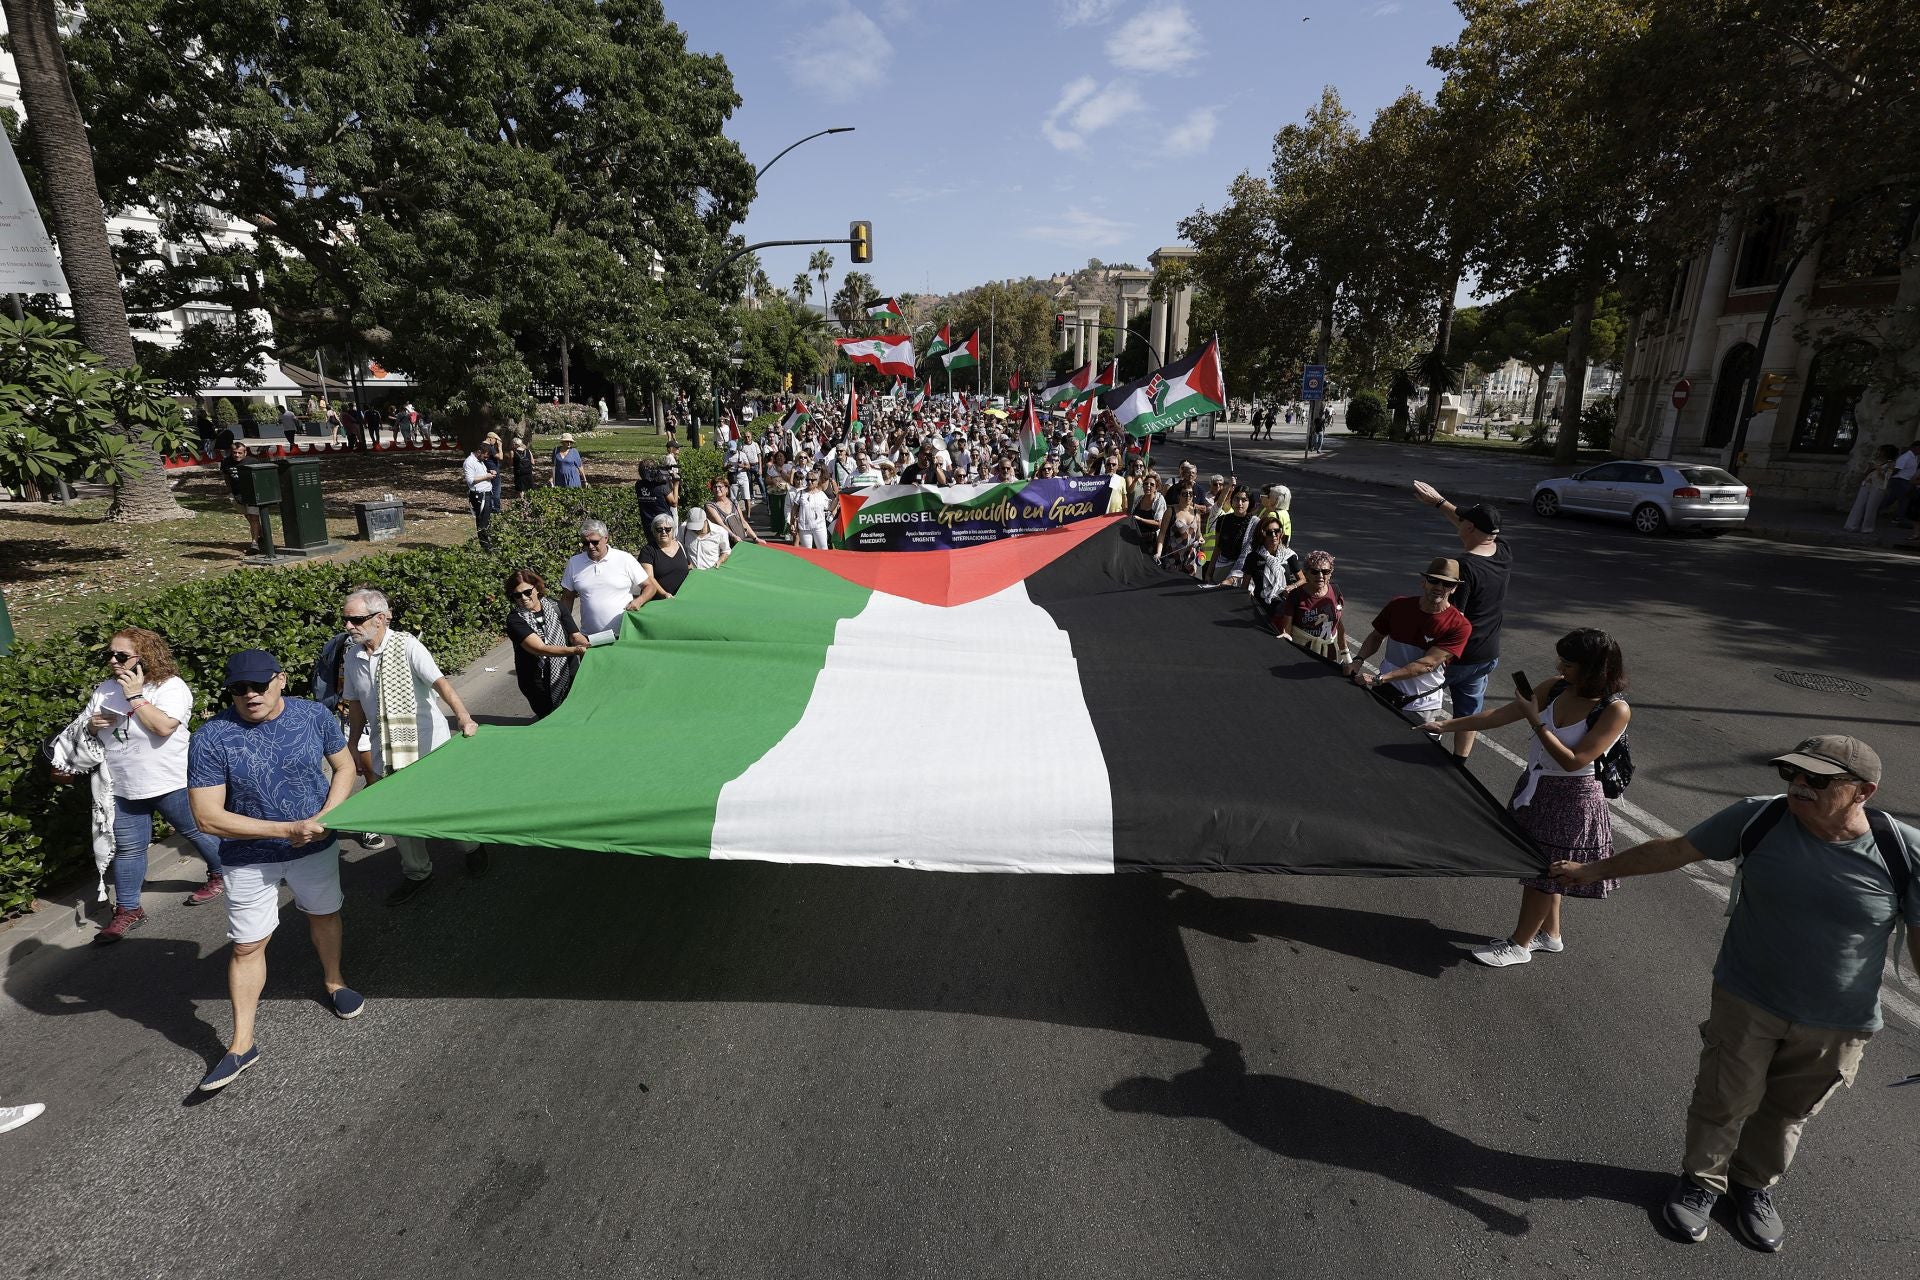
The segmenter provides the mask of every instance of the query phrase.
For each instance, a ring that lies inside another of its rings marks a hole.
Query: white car
[[[1642,460],[1603,463],[1573,475],[1545,480],[1536,485],[1531,504],[1536,515],[1552,518],[1566,512],[1616,517],[1630,521],[1637,531],[1653,536],[1672,528],[1701,528],[1715,533],[1744,524],[1750,511],[1751,489],[1728,471],[1711,465]]]

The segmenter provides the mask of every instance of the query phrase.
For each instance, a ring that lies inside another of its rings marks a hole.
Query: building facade
[[[1848,505],[1877,445],[1905,445],[1920,435],[1920,396],[1885,376],[1889,364],[1915,365],[1910,317],[1920,305],[1920,268],[1910,250],[1913,223],[1879,255],[1825,253],[1818,243],[1795,263],[1791,249],[1793,205],[1762,211],[1675,272],[1664,303],[1637,317],[1630,332],[1615,448],[1626,456],[1687,459],[1736,466],[1741,476],[1770,496]],[[1756,370],[1785,376],[1778,407],[1753,416],[1739,459],[1734,456],[1746,380]],[[1763,353],[1758,348],[1763,323],[1778,290],[1781,306]]]

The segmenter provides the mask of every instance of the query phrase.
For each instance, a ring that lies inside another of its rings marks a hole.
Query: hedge
[[[87,786],[53,784],[40,753],[44,743],[68,723],[107,672],[104,657],[109,637],[121,627],[143,626],[165,637],[194,696],[197,719],[220,710],[225,658],[236,650],[258,646],[276,654],[288,672],[290,694],[305,694],[311,663],[335,631],[341,598],[353,584],[376,586],[390,597],[397,627],[417,635],[448,671],[466,666],[499,639],[509,607],[501,580],[514,567],[539,571],[557,593],[566,560],[579,549],[577,523],[590,516],[607,522],[614,545],[636,551],[646,544],[633,489],[624,486],[589,489],[543,489],[508,505],[492,523],[492,552],[472,540],[460,546],[383,554],[281,569],[247,568],[178,586],[117,610],[72,636],[18,643],[0,662],[0,919],[24,911],[45,887],[90,865]],[[721,470],[720,454],[705,448],[681,452],[682,471],[689,485]]]

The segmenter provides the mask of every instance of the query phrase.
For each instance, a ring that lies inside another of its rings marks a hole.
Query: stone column
[[[1098,357],[1100,328],[1100,305],[1096,302],[1081,302],[1078,306],[1077,312],[1084,341],[1084,345],[1080,363],[1083,364]]]
[[[1182,287],[1172,298],[1172,315],[1170,319],[1170,338],[1171,348],[1165,352],[1165,358],[1170,362],[1177,357],[1187,354],[1189,347],[1189,318],[1192,295],[1192,287]]]
[[[1149,354],[1149,360],[1158,359],[1164,361],[1167,357],[1167,341],[1169,329],[1169,299],[1162,298],[1151,301],[1150,340],[1152,350]]]

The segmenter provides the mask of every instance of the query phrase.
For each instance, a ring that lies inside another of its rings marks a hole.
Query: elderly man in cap
[[[1441,512],[1454,526],[1463,552],[1459,559],[1462,580],[1451,601],[1472,624],[1472,635],[1465,652],[1446,668],[1445,682],[1455,718],[1476,714],[1483,708],[1488,680],[1498,665],[1506,595],[1513,562],[1511,547],[1499,538],[1500,522],[1497,511],[1484,503],[1458,508],[1425,482],[1414,483],[1417,499]],[[1454,733],[1454,754],[1463,759],[1469,756],[1477,735],[1473,730]]]
[[[1461,579],[1458,560],[1440,557],[1431,562],[1422,577],[1422,593],[1392,598],[1376,617],[1366,643],[1341,669],[1360,686],[1390,685],[1397,695],[1397,706],[1420,722],[1443,719],[1441,691],[1445,683],[1444,668],[1463,652],[1472,635],[1472,624],[1449,601]],[[1377,675],[1367,673],[1361,664],[1384,645]]]
[[[227,970],[235,1025],[226,1053],[198,1085],[203,1092],[224,1088],[259,1058],[254,1041],[255,1014],[266,977],[265,948],[279,921],[279,888],[289,886],[296,906],[308,917],[310,935],[321,962],[328,1004],[340,1019],[358,1017],[365,1000],[345,985],[341,971],[341,892],[337,839],[321,820],[350,794],[356,769],[336,715],[316,702],[283,696],[286,679],[276,658],[264,650],[239,651],[227,660],[224,686],[229,705],[193,734],[189,749],[188,781],[190,806],[201,830],[220,839],[227,890],[228,936],[233,945]]]
[[[1688,1113],[1682,1173],[1664,1205],[1667,1224],[1693,1242],[1704,1240],[1717,1198],[1732,1190],[1737,1230],[1754,1248],[1779,1250],[1786,1231],[1771,1191],[1789,1168],[1806,1125],[1834,1091],[1854,1080],[1867,1041],[1882,1024],[1878,995],[1890,947],[1901,925],[1920,929],[1920,831],[1866,805],[1882,784],[1882,763],[1873,748],[1853,737],[1821,734],[1770,761],[1787,787],[1783,796],[1743,798],[1679,836],[1651,841],[1593,863],[1555,862],[1549,872],[1564,885],[1669,871],[1703,859],[1737,862],[1729,919],[1714,970],[1709,1015],[1701,1027],[1704,1048]],[[1920,968],[1920,934],[1906,933],[1912,962]],[[1867,1204],[1891,1203],[1875,1188],[1862,1188]]]

